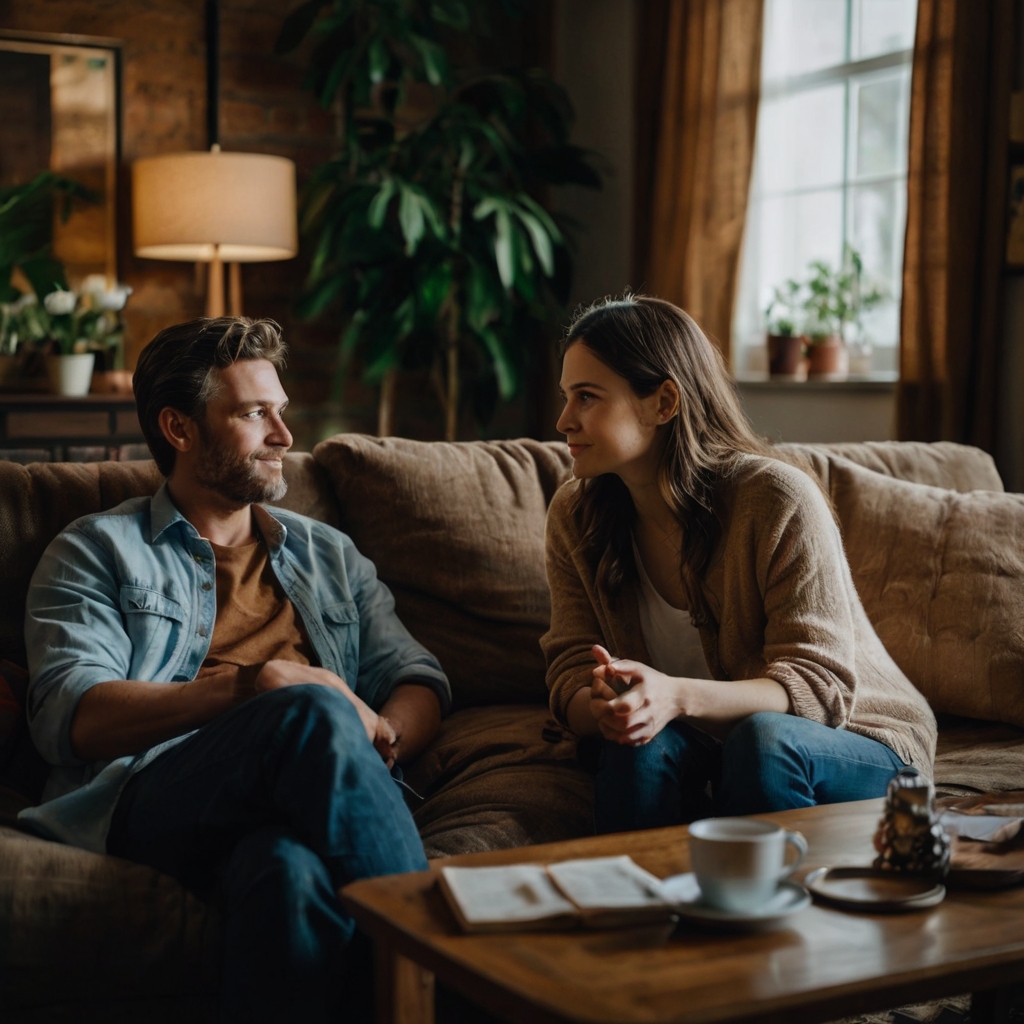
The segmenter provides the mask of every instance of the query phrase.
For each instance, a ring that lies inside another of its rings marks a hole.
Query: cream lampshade
[[[295,167],[292,161],[281,157],[246,153],[222,153],[216,145],[210,152],[186,152],[136,160],[133,167],[134,254],[146,258],[210,263],[210,283],[207,299],[207,316],[224,315],[223,263],[231,264],[232,314],[241,313],[241,284],[238,263],[280,260],[294,258],[298,249],[296,213]]]

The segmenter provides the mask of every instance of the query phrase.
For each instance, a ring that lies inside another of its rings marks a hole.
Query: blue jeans
[[[761,711],[736,724],[721,747],[685,722],[673,721],[645,746],[630,747],[603,740],[600,764],[595,780],[595,823],[598,834],[682,824],[708,815],[735,816],[884,796],[888,783],[904,764],[889,746],[846,730],[838,730],[792,715]],[[713,800],[705,791],[712,783]]]
[[[370,742],[354,707],[342,694],[321,685],[300,685],[264,693],[223,714],[133,776],[118,801],[108,838],[107,852],[154,867],[179,879],[186,887],[221,904],[226,918],[222,1008],[224,1021],[325,1021],[341,1019],[345,952],[355,926],[334,895],[339,887],[356,878],[424,869],[427,865],[419,836],[397,786]]]

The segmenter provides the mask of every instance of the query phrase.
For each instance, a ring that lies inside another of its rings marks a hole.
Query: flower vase
[[[52,393],[63,396],[75,397],[87,395],[90,388],[95,357],[94,351],[67,355],[47,355],[47,368]]]

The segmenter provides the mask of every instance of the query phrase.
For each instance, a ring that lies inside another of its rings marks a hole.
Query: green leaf
[[[355,312],[340,339],[339,348],[340,360],[344,368],[348,366],[357,348],[367,317],[366,309],[360,309]]]
[[[64,269],[60,261],[47,256],[42,256],[33,259],[27,260],[21,264],[21,269],[40,301],[51,292],[57,290],[68,290]]]
[[[383,38],[379,35],[374,37],[369,47],[369,69],[371,81],[376,84],[383,81],[390,63],[390,54]]]
[[[553,242],[557,244],[562,244],[564,240],[559,229],[547,210],[526,193],[520,192],[517,197],[520,203],[528,209],[541,223]]]
[[[286,17],[274,46],[274,54],[283,54],[289,52],[298,46],[311,28],[321,9],[326,6],[329,0],[308,0],[293,11]]]
[[[383,226],[389,204],[396,191],[397,186],[394,178],[389,177],[384,180],[383,185],[370,204],[368,211],[368,223],[374,228],[378,230]]]
[[[550,236],[543,225],[533,214],[521,209],[516,209],[516,215],[529,234],[532,245],[545,275],[549,277],[553,276],[554,270],[553,250]]]
[[[496,214],[496,231],[494,243],[495,255],[499,273],[502,283],[506,290],[511,289],[515,280],[513,253],[512,223],[507,208],[501,207]]]
[[[449,77],[449,73],[447,55],[442,47],[420,35],[410,33],[408,37],[409,41],[419,54],[422,60],[427,81],[432,85],[439,86],[446,84]]]
[[[465,4],[457,0],[434,0],[431,6],[431,15],[437,21],[459,31],[468,31],[471,26],[470,14]]]
[[[406,255],[410,256],[414,254],[423,235],[425,226],[424,222],[423,209],[418,197],[413,190],[406,185],[402,185],[399,209],[399,220],[405,242]]]
[[[496,332],[488,326],[476,332],[483,342],[490,357],[498,382],[499,394],[503,400],[509,400],[516,394],[518,383],[515,367]]]
[[[308,292],[299,300],[297,307],[300,317],[311,319],[323,312],[337,296],[342,289],[344,282],[342,278],[336,276],[325,279]]]

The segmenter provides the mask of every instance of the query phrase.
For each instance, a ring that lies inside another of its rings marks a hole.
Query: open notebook
[[[521,864],[492,867],[441,867],[439,885],[461,926],[467,932],[583,926],[613,927],[671,920],[675,906],[662,895],[662,882],[626,856],[570,860],[548,865]]]

